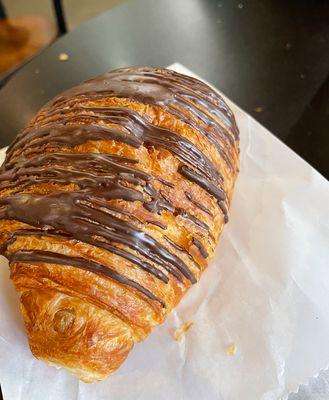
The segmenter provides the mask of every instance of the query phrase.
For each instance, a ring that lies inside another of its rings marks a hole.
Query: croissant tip
[[[24,318],[31,351],[36,358],[58,368],[64,367],[83,382],[92,382],[104,379],[119,367],[126,358],[133,346],[133,342],[130,327],[108,312],[82,300],[55,291],[37,290],[27,290],[21,294],[21,307]]]

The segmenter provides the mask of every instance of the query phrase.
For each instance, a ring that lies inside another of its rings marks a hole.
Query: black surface
[[[301,117],[297,123],[293,126],[289,135],[285,142],[301,156],[306,159],[317,169],[323,172],[323,174],[329,177],[329,75],[328,77],[309,104],[305,108]]]
[[[154,65],[165,66],[175,61],[179,61],[215,85],[228,96],[319,169],[325,175],[329,175],[328,147],[329,135],[324,135],[321,141],[321,148],[310,147],[309,131],[300,120],[326,79],[329,69],[329,1],[277,0],[224,1],[196,0],[136,0],[128,2],[93,19],[63,37],[20,70],[0,92],[0,146],[5,146],[11,141],[18,131],[45,102],[59,92],[89,77],[117,67],[131,65]],[[328,130],[328,126],[323,127],[320,120],[313,125],[311,112],[307,124],[313,126],[312,136],[317,144],[318,129]],[[59,62],[58,55],[64,51],[71,57],[65,62]],[[323,112],[328,112],[328,108],[323,107]],[[324,118],[325,125],[329,119]]]

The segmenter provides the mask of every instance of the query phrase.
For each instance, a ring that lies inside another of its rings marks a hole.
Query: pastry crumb
[[[237,351],[237,347],[235,343],[232,343],[231,345],[226,348],[226,354],[231,356],[235,355]]]
[[[261,113],[263,111],[263,107],[257,107],[253,110],[256,112]]]
[[[60,55],[59,53],[58,59],[61,61],[67,61],[69,59],[69,55],[65,53],[61,53]]]
[[[181,340],[181,339],[186,332],[190,329],[193,324],[193,322],[191,322],[184,324],[182,327],[177,329],[174,333],[174,339],[177,341]]]

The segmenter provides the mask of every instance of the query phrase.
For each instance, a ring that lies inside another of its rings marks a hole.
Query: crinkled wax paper
[[[236,186],[229,221],[218,244],[215,258],[199,283],[193,287],[163,325],[155,329],[152,335],[141,344],[137,344],[122,367],[106,381],[85,385],[63,370],[57,370],[35,359],[30,353],[19,308],[18,298],[9,279],[8,267],[3,258],[0,267],[0,380],[5,400],[29,399],[38,400],[78,399],[83,400],[98,399],[189,400],[212,399],[235,400],[281,399],[329,364],[329,184],[323,177],[236,105],[230,103],[236,116],[241,135],[241,170]],[[173,332],[187,322],[194,323],[180,342],[173,340]],[[194,75],[181,65],[176,64],[171,68],[184,73]],[[228,356],[227,347],[236,344],[236,353]]]

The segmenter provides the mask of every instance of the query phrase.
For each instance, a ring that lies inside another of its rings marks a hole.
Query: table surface
[[[20,129],[45,102],[61,91],[85,79],[114,68],[132,65],[144,65],[165,66],[178,61],[209,81],[286,143],[327,177],[329,177],[328,136],[329,118],[328,100],[329,88],[329,2],[321,0],[243,0],[235,1],[215,0],[134,0],[117,7],[87,22],[57,41],[21,69],[0,91],[0,146],[8,145]],[[58,56],[62,51],[69,55],[67,62],[59,61]]]
[[[136,0],[128,2],[94,18],[58,40],[18,71],[0,91],[0,147],[8,145],[19,131],[42,105],[55,95],[80,81],[114,68],[132,65],[165,66],[178,61],[213,84],[309,162],[325,176],[329,177],[329,101],[329,3],[321,0],[244,0],[234,1],[216,0]],[[59,61],[58,56],[63,52],[69,55],[68,61]]]

